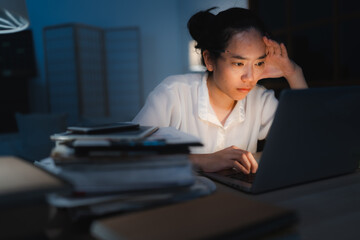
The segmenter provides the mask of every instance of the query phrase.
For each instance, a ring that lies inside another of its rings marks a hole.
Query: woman
[[[256,172],[258,165],[252,154],[256,151],[258,140],[265,139],[271,125],[277,105],[277,101],[272,90],[268,90],[256,84],[260,79],[285,77],[291,88],[303,88],[307,87],[301,68],[288,58],[287,51],[284,44],[280,44],[268,38],[262,22],[248,9],[236,8],[231,8],[215,15],[211,13],[211,9],[199,12],[190,18],[188,25],[189,32],[197,43],[196,48],[201,49],[202,61],[207,70],[205,74],[190,74],[170,76],[157,86],[150,94],[145,105],[133,121],[145,125],[153,125],[161,127],[171,126],[183,131],[199,137],[203,141],[204,147],[192,150],[190,158],[194,165],[203,171],[213,172],[229,168],[234,168],[247,174]]]

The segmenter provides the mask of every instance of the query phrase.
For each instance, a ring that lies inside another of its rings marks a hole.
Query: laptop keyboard
[[[246,174],[241,172],[235,172],[237,173],[233,173],[229,175],[228,176],[228,177],[239,180],[244,181],[249,183],[253,183],[254,179],[256,175],[255,173]]]

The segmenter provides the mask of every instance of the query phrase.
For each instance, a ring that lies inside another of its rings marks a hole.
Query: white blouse
[[[210,104],[207,83],[207,74],[187,74],[183,75],[176,75],[168,77],[162,82],[150,93],[144,106],[133,120],[133,122],[143,125],[148,125],[162,127],[174,127],[179,130],[199,137],[204,145],[203,147],[192,147],[191,153],[211,153],[225,148],[234,145],[240,148],[255,153],[257,148],[257,141],[265,138],[272,123],[278,102],[272,90],[268,90],[263,87],[258,85],[251,90],[245,98],[237,102],[237,103],[223,126],[218,119]]]

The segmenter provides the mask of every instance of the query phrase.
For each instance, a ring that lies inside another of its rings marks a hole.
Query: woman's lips
[[[252,89],[250,88],[237,88],[237,91],[245,93],[247,93]]]

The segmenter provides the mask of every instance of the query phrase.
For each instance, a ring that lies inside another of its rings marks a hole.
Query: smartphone
[[[67,131],[69,131],[73,133],[82,134],[93,134],[111,132],[126,130],[132,130],[139,129],[139,124],[128,122],[114,122],[116,123],[111,123],[94,125],[90,125],[72,126],[67,127]]]

